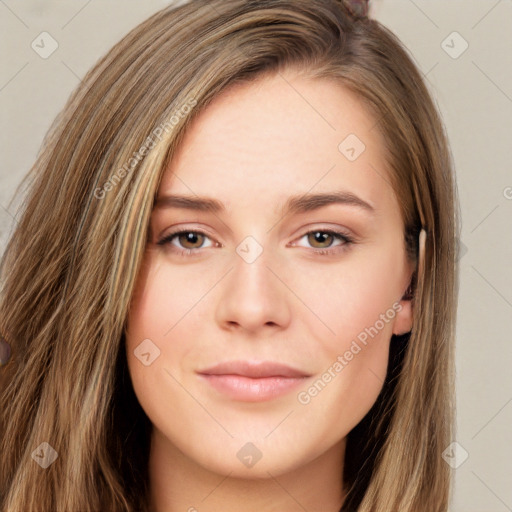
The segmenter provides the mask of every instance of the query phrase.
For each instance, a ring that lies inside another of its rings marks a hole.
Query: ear
[[[399,303],[400,305],[400,309],[397,313],[393,326],[393,334],[398,335],[402,335],[411,331],[413,324],[413,309],[412,305],[413,289],[413,282],[415,275],[415,271],[411,276],[408,288],[404,292],[402,298]]]
[[[419,235],[418,250],[418,264],[417,269],[413,270],[410,275],[409,286],[405,291],[399,303],[401,307],[396,316],[396,319],[393,325],[393,334],[400,335],[406,334],[412,330],[414,316],[412,302],[417,286],[418,276],[423,276],[425,261],[425,247],[427,235],[426,230],[422,228]]]

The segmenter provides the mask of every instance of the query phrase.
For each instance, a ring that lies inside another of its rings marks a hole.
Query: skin
[[[185,511],[338,511],[346,494],[341,482],[346,436],[372,407],[385,381],[390,337],[412,329],[411,303],[402,299],[414,269],[406,257],[399,203],[388,181],[385,148],[374,119],[354,94],[338,83],[322,79],[310,79],[290,70],[280,75],[265,76],[252,83],[232,86],[216,98],[192,125],[163,178],[158,195],[181,194],[213,197],[225,205],[226,213],[160,207],[153,209],[151,234],[130,309],[126,339],[129,370],[137,398],[153,424],[149,469],[152,509],[158,512]],[[200,379],[196,371],[231,359],[279,361],[311,374],[298,389],[273,399],[259,402],[238,401],[227,397]],[[289,196],[339,190],[350,191],[376,208],[374,214],[348,204],[332,204],[304,213],[283,215],[279,210]],[[348,362],[344,356],[357,336],[386,315],[383,325]],[[355,161],[349,161],[337,146],[350,134],[355,134],[367,147]],[[235,251],[247,236],[254,237],[263,253],[250,264]],[[147,338],[161,351],[149,366],[142,364],[133,351]],[[330,368],[331,381],[305,404],[298,401],[298,392],[307,390]],[[251,468],[243,464],[236,454],[250,441],[263,455]],[[333,236],[316,238],[308,232],[340,229],[354,238],[352,246]],[[156,243],[175,229],[195,231],[197,239],[177,236],[163,247]],[[340,355],[346,361],[341,371],[332,370]],[[191,249],[195,255],[178,255],[179,250]],[[322,250],[334,251],[329,255],[317,255]]]

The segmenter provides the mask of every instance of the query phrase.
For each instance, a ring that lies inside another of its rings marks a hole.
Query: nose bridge
[[[254,236],[247,236],[237,245],[232,262],[232,269],[229,273],[219,301],[217,311],[218,321],[222,323],[236,323],[252,330],[269,323],[283,324],[287,321],[287,312],[286,289],[282,282],[275,276],[280,274],[280,265],[275,251],[271,248],[265,248]]]
[[[235,250],[234,267],[231,278],[233,284],[236,292],[240,292],[242,301],[246,295],[251,301],[253,296],[256,301],[265,299],[267,294],[271,292],[275,297],[276,293],[276,289],[280,283],[269,269],[280,266],[276,260],[276,251],[272,249],[269,245],[265,246],[250,234],[240,242]]]

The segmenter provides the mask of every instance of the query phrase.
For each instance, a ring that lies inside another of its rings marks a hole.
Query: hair
[[[418,262],[418,233],[426,231],[424,262],[413,272],[413,328],[409,334],[392,336],[387,377],[380,395],[366,417],[348,434],[343,479],[349,492],[341,510],[364,512],[388,510],[446,512],[451,494],[451,472],[441,455],[454,437],[454,336],[458,287],[457,258],[458,212],[452,159],[441,118],[420,72],[398,38],[382,24],[336,0],[192,0],[183,5],[166,7],[132,30],[89,71],[51,127],[34,164],[24,181],[28,187],[17,224],[1,261],[0,332],[12,347],[12,360],[0,370],[0,511],[148,511],[148,459],[151,424],[136,398],[128,373],[125,346],[125,327],[132,294],[145,249],[150,218],[161,178],[192,120],[227,87],[293,68],[308,77],[332,80],[354,92],[362,104],[372,112],[386,148],[392,187],[399,202],[404,228],[404,242],[410,261]],[[44,441],[59,454],[55,462],[43,470],[31,457]]]

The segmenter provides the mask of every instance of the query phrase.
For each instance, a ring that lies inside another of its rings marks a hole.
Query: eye
[[[193,249],[201,249],[205,237],[210,238],[206,234],[200,231],[182,230],[167,235],[156,243],[160,246],[164,246],[169,245],[171,251],[183,256],[190,256],[195,255],[198,251]],[[180,244],[185,244],[184,248],[177,247],[176,244],[172,244],[175,238]]]
[[[314,253],[318,255],[329,255],[338,253],[347,249],[354,241],[350,236],[342,232],[331,230],[318,229],[307,232],[300,239],[307,238],[308,243],[314,246],[318,244],[322,245]],[[336,239],[340,241],[340,244],[332,246],[332,241]],[[336,247],[333,249],[330,247]]]

